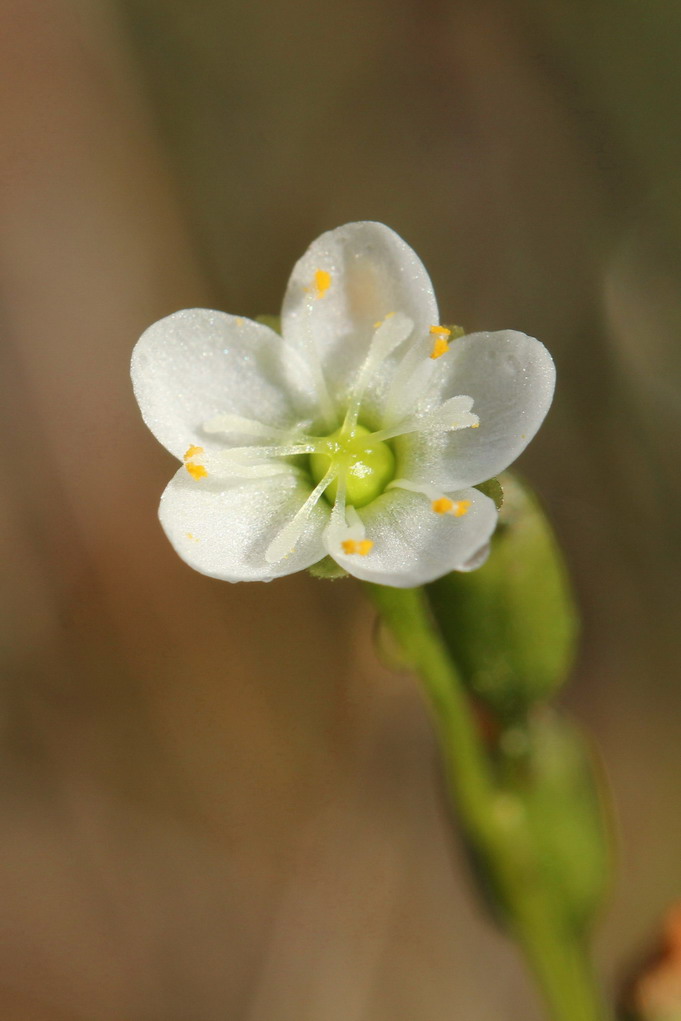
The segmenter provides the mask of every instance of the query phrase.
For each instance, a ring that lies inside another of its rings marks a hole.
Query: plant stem
[[[544,887],[531,834],[523,824],[523,815],[511,795],[499,788],[459,672],[449,656],[432,619],[424,592],[420,589],[397,589],[365,583],[364,587],[405,654],[411,667],[421,676],[432,709],[443,754],[448,787],[467,840],[483,864],[507,914],[506,925],[522,947],[541,988],[553,1021],[606,1021],[609,1015],[605,1012],[581,936],[566,925],[555,910],[550,892]]]

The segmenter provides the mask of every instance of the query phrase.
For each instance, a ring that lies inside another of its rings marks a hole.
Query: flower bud
[[[585,936],[606,893],[611,861],[611,842],[601,796],[602,780],[595,768],[591,752],[577,727],[544,706],[533,712],[528,720],[505,729],[492,751],[496,784],[490,807],[485,856],[472,844],[466,845],[479,887],[495,920],[504,928],[513,928],[520,915],[549,924],[552,936],[568,945]]]
[[[601,782],[593,763],[591,752],[577,727],[551,710],[542,709],[534,713],[526,727],[507,731],[500,742],[499,751],[503,791],[515,800],[524,818],[523,829],[530,835],[535,861],[533,881],[544,889],[554,905],[554,917],[561,920],[568,930],[582,932],[592,920],[606,890],[610,861],[610,841],[602,809]]]
[[[490,556],[482,567],[470,573],[454,572],[426,586],[430,604],[444,640],[470,691],[506,720],[523,715],[532,704],[550,697],[565,680],[573,659],[577,627],[576,614],[561,554],[543,509],[527,486],[509,473],[502,478],[504,499],[497,530],[492,540]]]

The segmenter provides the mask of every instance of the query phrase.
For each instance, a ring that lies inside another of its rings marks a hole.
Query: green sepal
[[[454,572],[426,586],[427,596],[443,638],[470,691],[506,721],[522,716],[533,703],[549,698],[564,683],[573,661],[577,634],[577,618],[564,563],[551,528],[539,502],[526,485],[508,473],[502,477],[504,500],[499,517],[499,526],[492,540],[490,556],[483,566],[470,573]]]
[[[281,335],[281,316],[268,314],[262,314],[255,317],[255,321],[267,326],[275,332]]]
[[[320,579],[333,580],[349,576],[347,572],[329,556],[324,557],[324,558],[308,568],[309,573],[314,577]]]
[[[481,483],[474,487],[488,497],[493,500],[496,506],[497,510],[501,510],[504,500],[504,495],[502,486],[497,478],[491,478],[485,482]]]

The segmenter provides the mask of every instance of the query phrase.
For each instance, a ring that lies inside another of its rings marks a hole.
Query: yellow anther
[[[209,475],[206,469],[202,464],[189,463],[192,458],[204,452],[204,448],[196,445],[191,445],[184,455],[185,467],[189,474],[196,480]]]
[[[331,284],[331,275],[327,270],[319,269],[315,272],[314,283],[317,298],[322,298],[329,288]]]
[[[476,429],[480,427],[480,423],[478,422],[476,422],[471,424],[470,428]]]
[[[433,346],[430,357],[435,359],[446,353],[449,348],[449,342],[465,334],[463,328],[457,326],[449,327],[441,325],[432,325],[429,329],[430,334],[434,337]]]
[[[439,325],[432,325],[429,329],[430,334],[434,337],[433,347],[430,356],[433,360],[446,353],[449,347],[448,339],[451,334],[451,330],[445,326]]]
[[[200,446],[192,445],[187,450],[184,455],[184,460],[187,461],[195,456],[204,452],[204,448]]]
[[[374,544],[373,541],[367,539],[359,540],[349,539],[341,542],[341,545],[344,553],[348,555],[357,554],[363,556],[367,556]]]
[[[192,541],[197,542],[199,541],[193,533],[189,532],[186,533],[186,538]]]
[[[437,336],[434,341],[430,356],[433,359],[437,359],[446,353],[449,348],[449,344],[444,336]]]
[[[431,502],[431,507],[434,512],[438,514],[449,514],[456,517],[462,517],[467,513],[471,505],[471,500],[465,500],[453,501],[446,497],[441,497]]]

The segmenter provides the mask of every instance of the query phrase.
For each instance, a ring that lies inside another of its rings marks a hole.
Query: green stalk
[[[499,789],[459,672],[447,652],[431,616],[425,595],[421,589],[396,589],[367,583],[363,586],[402,649],[411,667],[421,676],[431,707],[444,759],[447,784],[466,837],[484,865],[507,913],[506,925],[519,942],[541,988],[553,1021],[605,1021],[609,1016],[603,1006],[582,937],[558,916],[549,892],[543,884],[530,831],[523,824],[523,813],[510,794]]]

